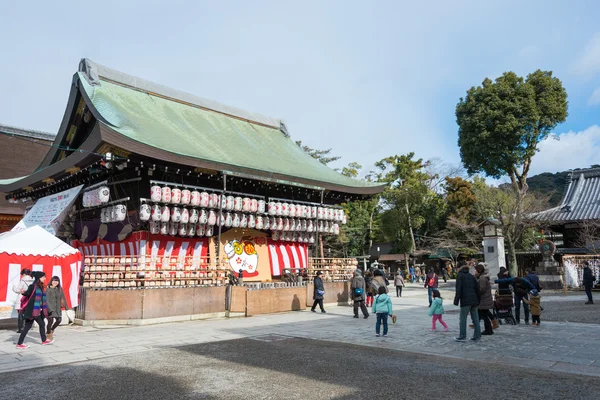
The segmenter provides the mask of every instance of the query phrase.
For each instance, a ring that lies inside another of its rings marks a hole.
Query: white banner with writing
[[[67,215],[68,211],[76,199],[83,186],[81,185],[71,189],[39,199],[33,207],[28,211],[24,217],[12,230],[22,230],[37,225],[54,235],[64,220]]]

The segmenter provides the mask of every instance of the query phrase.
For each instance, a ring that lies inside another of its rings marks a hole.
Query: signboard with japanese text
[[[35,225],[38,225],[54,235],[64,220],[67,215],[68,211],[77,198],[83,186],[81,185],[71,189],[39,199],[34,206],[30,209],[19,223],[12,229],[13,231],[25,229]]]

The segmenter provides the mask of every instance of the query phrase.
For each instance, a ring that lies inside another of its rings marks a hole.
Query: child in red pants
[[[444,332],[448,332],[448,328],[447,324],[443,321],[442,316],[444,314],[443,301],[440,294],[439,290],[433,290],[432,294],[433,298],[432,304],[429,310],[429,316],[432,316],[432,326],[431,330],[432,332],[436,331],[436,322],[439,321],[444,328]]]

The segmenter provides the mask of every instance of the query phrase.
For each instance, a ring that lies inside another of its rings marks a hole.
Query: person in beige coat
[[[491,289],[491,285],[488,271],[485,265],[479,263],[475,268],[476,272],[475,277],[476,275],[480,297],[480,301],[478,309],[479,321],[483,320],[485,328],[481,335],[493,335],[492,322],[492,315],[490,311],[493,307],[493,299]]]
[[[398,271],[395,276],[394,280],[394,284],[396,288],[396,292],[398,298],[402,296],[402,290],[405,284],[405,282],[401,271]]]

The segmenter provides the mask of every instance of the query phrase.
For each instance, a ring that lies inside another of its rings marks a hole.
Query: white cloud
[[[600,33],[595,33],[586,46],[582,55],[575,64],[575,72],[584,75],[592,74],[600,71]]]
[[[593,164],[600,164],[600,126],[594,125],[582,131],[578,132],[572,131],[559,135],[559,140],[550,137],[541,142],[539,146],[540,151],[533,157],[530,176],[544,172],[556,172],[579,168],[588,168]]]
[[[591,106],[600,105],[600,87],[596,89],[595,89],[588,101],[588,104]]]

